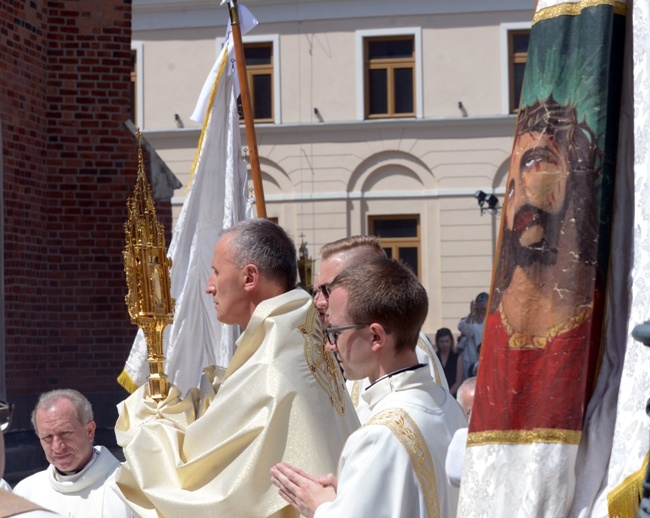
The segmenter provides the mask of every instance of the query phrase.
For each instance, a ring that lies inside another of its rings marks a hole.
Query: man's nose
[[[325,296],[324,296],[320,290],[318,290],[315,295],[314,298],[314,303],[316,307],[322,309],[326,309],[328,306],[328,301]]]
[[[215,290],[216,290],[216,286],[215,282],[213,278],[215,274],[211,274],[206,284],[205,291],[208,294],[214,294]]]
[[[66,447],[65,441],[64,441],[59,437],[55,435],[53,438],[52,443],[52,449],[55,451],[60,451]]]

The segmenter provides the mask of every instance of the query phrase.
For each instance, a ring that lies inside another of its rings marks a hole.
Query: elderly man
[[[296,287],[297,259],[294,244],[281,227],[265,219],[243,221],[227,231],[216,245],[206,292],[213,297],[218,320],[224,323],[238,325],[244,330],[237,343],[237,349],[227,371],[220,373],[214,383],[201,386],[203,396],[195,389],[182,400],[177,388],[172,387],[166,400],[156,404],[148,395],[148,386],[143,386],[127,400],[116,428],[119,443],[125,447],[126,464],[120,469],[116,478],[118,486],[139,515],[146,516],[239,517],[298,516],[277,494],[267,477],[269,468],[284,458],[319,471],[333,471],[346,439],[359,424],[334,357],[325,347],[321,327],[310,294]],[[192,344],[186,344],[188,355]]]
[[[46,508],[66,516],[78,518],[96,517],[111,518],[132,517],[127,505],[123,503],[107,482],[119,466],[119,461],[103,446],[93,447],[96,426],[91,404],[81,393],[71,389],[59,389],[42,394],[32,414],[32,423],[50,465],[47,469],[28,477],[17,484],[14,493]]]
[[[379,239],[374,236],[359,235],[344,238],[324,245],[321,250],[321,263],[315,293],[314,301],[324,325],[328,325],[327,318],[327,311],[329,304],[329,286],[333,279],[346,268],[377,258],[385,258],[386,254],[381,246]],[[416,353],[420,362],[429,366],[432,375],[435,381],[448,390],[448,384],[438,357],[429,341],[424,334],[420,333],[417,339]],[[358,380],[351,380],[348,376],[346,384],[359,418],[362,423],[366,420],[370,412],[368,406],[360,396],[369,384],[368,379]]]
[[[5,462],[4,432],[8,429],[10,424],[13,406],[5,401],[0,401],[0,516],[4,517],[27,518],[64,518],[62,515],[49,511],[38,505],[12,493],[10,485],[1,478],[4,474]]]
[[[419,363],[415,350],[418,333],[427,313],[428,303],[426,292],[410,270],[396,262],[384,258],[350,267],[337,276],[330,285],[327,337],[349,379],[369,378],[371,384],[362,395],[370,407],[370,417],[362,427],[351,435],[340,457],[338,485],[332,476],[318,479],[284,462],[271,468],[272,482],[280,488],[280,494],[306,517],[376,516],[400,518],[407,517],[456,516],[458,491],[447,484],[444,467],[447,448],[455,431],[466,424],[462,411],[448,391],[435,383],[427,367]]]

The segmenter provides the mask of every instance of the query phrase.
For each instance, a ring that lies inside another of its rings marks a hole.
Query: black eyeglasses
[[[3,401],[0,401],[0,430],[3,432],[7,430],[10,425],[14,404]]]
[[[320,292],[325,299],[329,299],[330,293],[329,284],[322,284],[316,288],[314,293],[314,297],[317,296],[319,292]]]
[[[330,344],[333,345],[337,344],[338,337],[341,332],[346,330],[357,329],[363,328],[368,326],[370,324],[355,324],[346,326],[325,328],[324,331]]]

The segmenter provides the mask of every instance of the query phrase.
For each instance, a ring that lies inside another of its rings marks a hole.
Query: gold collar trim
[[[593,303],[586,306],[575,316],[563,322],[553,325],[544,336],[528,335],[518,331],[511,325],[506,316],[502,302],[500,302],[498,309],[502,324],[509,337],[508,344],[511,349],[520,350],[541,350],[545,349],[550,340],[580,326],[591,316],[593,308]]]

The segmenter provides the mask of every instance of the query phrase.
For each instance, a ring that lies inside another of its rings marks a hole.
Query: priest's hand
[[[317,508],[323,503],[333,501],[336,496],[336,477],[330,474],[317,478],[289,464],[283,462],[277,464],[271,468],[271,482],[278,487],[280,496],[299,511],[305,518],[312,518]]]

